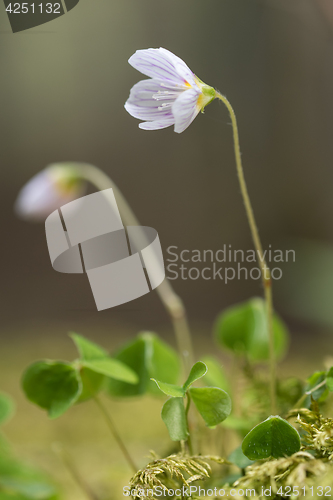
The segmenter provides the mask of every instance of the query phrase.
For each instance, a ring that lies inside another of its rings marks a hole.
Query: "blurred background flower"
[[[19,217],[25,219],[45,222],[45,219],[55,210],[59,208],[63,205],[83,195],[86,189],[86,183],[78,177],[75,170],[68,166],[51,165],[37,174],[23,187],[19,193],[14,206],[15,211]]]

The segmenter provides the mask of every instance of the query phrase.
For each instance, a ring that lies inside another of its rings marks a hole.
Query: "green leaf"
[[[207,372],[207,367],[203,362],[199,361],[199,362],[195,363],[192,368],[189,375],[188,379],[186,381],[183,386],[184,390],[187,391],[194,382],[199,379],[203,377]]]
[[[78,334],[74,333],[69,333],[70,336],[74,342],[78,350],[81,359],[87,361],[108,357],[108,352],[100,346],[94,343],[82,336]]]
[[[253,464],[253,461],[248,459],[244,454],[240,445],[238,448],[237,448],[229,455],[228,460],[229,461],[233,463],[238,467],[241,469],[244,469],[250,465]]]
[[[150,379],[155,382],[159,389],[165,394],[172,397],[185,397],[185,391],[182,387],[172,384],[170,384],[155,380],[156,379]]]
[[[50,417],[55,418],[59,417],[77,401],[81,393],[82,389],[81,379],[77,370],[69,363],[53,361],[41,361],[35,363],[28,368],[23,375],[22,384],[23,389],[28,399],[42,408],[47,410]]]
[[[159,396],[160,393],[155,383],[149,379],[153,378],[157,380],[161,380],[166,383],[174,384],[178,384],[181,370],[181,364],[179,355],[176,351],[156,335],[148,332],[148,333],[139,334],[144,340],[146,347],[146,365],[149,376],[150,374],[147,386],[147,392],[151,394]]]
[[[211,356],[207,356],[203,358],[203,361],[207,367],[208,370],[206,374],[203,378],[203,382],[207,385],[211,387],[217,387],[222,389],[228,392],[230,388],[228,381],[221,364],[217,359]]]
[[[80,403],[88,400],[94,397],[101,390],[106,377],[98,371],[87,368],[85,366],[81,366],[79,371],[82,384],[82,391],[77,403]],[[81,361],[94,361],[100,359],[108,358],[108,353],[102,347],[80,335],[73,332],[69,334],[78,349]]]
[[[125,364],[118,360],[109,357],[87,361],[83,361],[82,364],[85,367],[97,373],[104,375],[113,379],[122,381],[131,384],[137,384],[139,380],[138,375],[130,368]]]
[[[217,319],[214,329],[215,335],[220,345],[239,354],[247,354],[252,361],[260,361],[269,359],[269,341],[266,308],[264,300],[260,298],[255,298],[248,301],[230,308],[223,312]],[[280,318],[274,314],[273,322],[273,326],[276,358],[280,358],[285,354],[288,344],[288,332],[286,327]]]
[[[108,392],[113,396],[118,396],[125,397],[141,395],[147,392],[148,382],[151,376],[148,372],[147,367],[147,357],[151,355],[147,348],[145,340],[139,337],[127,344],[115,354],[114,358],[122,362],[131,368],[139,377],[139,383],[135,385],[128,384],[123,382],[109,379],[107,386]]]
[[[231,411],[231,400],[228,394],[220,388],[191,388],[189,391],[191,397],[195,405],[208,427],[214,427],[226,419],[229,415]]]
[[[0,393],[0,425],[4,423],[8,420],[10,419],[14,412],[14,403],[12,399],[4,393]]]
[[[170,437],[172,441],[180,441],[187,440],[188,432],[185,411],[183,398],[179,398],[175,397],[177,398],[172,398],[166,401],[162,409],[162,418],[168,430]]]
[[[312,398],[318,402],[318,403],[322,403],[326,400],[329,395],[329,391],[327,383],[317,389],[309,395],[308,395],[303,404],[305,408],[310,408],[312,402]],[[327,375],[325,371],[317,371],[310,376],[307,380],[307,384],[305,388],[305,393],[311,391],[318,385],[325,381]]]
[[[254,461],[271,457],[278,458],[292,455],[300,450],[300,437],[296,429],[285,420],[278,416],[271,416],[268,419],[254,427],[244,439],[242,445],[242,449],[245,456]]]
[[[333,390],[333,367],[331,367],[327,374],[326,383],[328,389],[331,393]]]
[[[82,384],[82,391],[80,396],[76,403],[84,402],[92,398],[99,393],[103,386],[106,379],[107,378],[103,375],[85,367],[81,367],[79,371]]]
[[[154,334],[147,332],[139,334],[137,338],[124,346],[115,354],[114,358],[124,363],[137,373],[140,382],[135,386],[123,382],[112,380],[108,381],[108,388],[110,395],[115,396],[127,397],[131,396],[142,395],[148,392],[153,394],[160,395],[160,391],[156,385],[151,379],[162,380],[166,383],[173,384],[177,384],[180,372],[180,362],[178,354],[170,347],[162,341]]]

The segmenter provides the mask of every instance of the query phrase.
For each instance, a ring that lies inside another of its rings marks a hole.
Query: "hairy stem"
[[[108,427],[118,444],[128,464],[134,473],[135,474],[138,469],[135,464],[122,439],[116,428],[114,423],[110,415],[101,401],[96,395],[94,400],[105,420]]]
[[[170,316],[172,321],[175,333],[177,344],[183,363],[184,372],[187,373],[193,365],[194,359],[191,335],[187,320],[185,308],[181,299],[174,291],[169,281],[166,278],[156,289],[157,293]],[[84,163],[71,163],[70,166],[76,170],[78,176],[94,185],[97,189],[102,190],[112,188],[117,202],[124,226],[140,226],[139,222],[125,198],[111,178],[98,168],[92,165]],[[142,231],[138,238],[137,245],[142,247],[148,245],[144,232]]]
[[[261,270],[261,274],[266,304],[269,340],[270,372],[270,389],[271,411],[272,415],[276,413],[276,363],[274,345],[273,320],[272,284],[270,271],[265,261],[264,255],[254,215],[245,180],[241,157],[238,128],[235,112],[226,97],[217,92],[215,97],[222,101],[227,108],[230,115],[233,130],[235,159],[238,178],[247,216],[258,261]]]

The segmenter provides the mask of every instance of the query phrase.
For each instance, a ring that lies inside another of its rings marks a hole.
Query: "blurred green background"
[[[157,228],[164,251],[173,244],[181,249],[217,250],[225,244],[239,250],[252,248],[234,165],[230,120],[224,107],[215,101],[181,136],[169,129],[155,132],[138,130],[138,121],[128,115],[123,107],[132,85],[144,77],[128,65],[127,60],[137,49],[162,46],[174,52],[205,82],[219,89],[232,103],[238,117],[245,173],[264,247],[296,249],[296,262],[283,267],[283,278],[274,284],[275,305],[292,329],[292,350],[285,367],[290,373],[292,360],[307,361],[304,374],[311,373],[310,365],[319,368],[321,356],[328,353],[333,327],[333,196],[333,126],[333,5],[331,0],[152,0],[81,0],[76,8],[54,22],[13,35],[4,8],[0,4],[1,178],[0,216],[1,232],[1,271],[0,388],[13,394],[19,402],[19,414],[5,429],[20,453],[32,458],[63,479],[71,499],[78,493],[49,448],[50,443],[59,439],[71,444],[85,475],[91,474],[93,483],[109,478],[119,486],[127,465],[120,462],[115,446],[95,411],[78,407],[57,422],[49,422],[44,414],[24,401],[19,388],[19,377],[26,365],[39,357],[62,358],[75,356],[66,333],[72,329],[102,342],[111,349],[142,330],[155,330],[174,343],[170,321],[155,292],[130,303],[97,313],[86,276],[57,274],[50,265],[43,224],[29,224],[16,218],[12,208],[20,187],[49,163],[72,160],[89,162],[103,168],[121,188],[142,224]],[[184,280],[171,282],[185,302],[199,353],[203,344],[212,350],[211,325],[222,308],[262,292],[258,281]],[[167,435],[159,419],[160,401],[140,405],[137,401],[115,406],[120,426],[135,413],[135,424],[129,434],[139,460],[153,447],[162,453],[167,447]]]

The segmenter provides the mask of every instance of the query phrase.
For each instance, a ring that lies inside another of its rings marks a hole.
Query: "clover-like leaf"
[[[326,381],[326,385],[329,391],[332,392],[333,390],[333,367],[331,367],[327,374]]]
[[[155,380],[156,379],[150,379],[155,382],[159,389],[165,394],[172,397],[185,397],[185,392],[184,388],[173,384],[170,384]]]
[[[165,402],[163,406],[161,415],[164,422],[168,430],[170,437],[171,441],[182,441],[187,439],[188,435],[188,431],[185,411],[183,398],[173,397]]]
[[[230,397],[226,392],[218,388],[207,387],[205,388],[190,388],[189,393],[197,409],[208,427],[214,427],[225,420],[230,415],[232,406]]]
[[[186,381],[183,386],[185,391],[187,391],[193,383],[203,377],[207,372],[207,367],[203,362],[199,361],[200,362],[195,363],[191,369],[190,373],[187,380]]]
[[[266,307],[264,300],[260,298],[255,298],[243,303],[232,307],[223,312],[218,318],[215,325],[215,335],[218,341],[223,347],[238,353],[246,353],[252,361],[260,361],[269,359],[269,340]],[[277,358],[281,358],[285,353],[288,343],[288,332],[286,327],[280,318],[275,314],[273,320],[274,341],[275,347],[275,354]]]
[[[94,370],[81,366],[80,369],[80,376],[82,384],[82,391],[77,403],[80,403],[88,400],[94,397],[102,388],[105,378],[104,374],[102,374]],[[97,344],[76,333],[71,332],[70,335],[78,350],[81,361],[93,361],[97,359],[102,359],[108,357],[106,350]]]
[[[268,419],[254,427],[245,437],[242,444],[242,449],[245,456],[254,461],[271,457],[278,458],[292,455],[300,450],[300,436],[295,428],[285,420],[278,416],[270,416]]]
[[[130,368],[125,364],[118,360],[110,357],[106,357],[104,358],[96,359],[88,361],[83,361],[82,364],[85,367],[97,373],[104,375],[113,379],[128,383],[129,384],[138,384],[139,378],[135,371]]]
[[[146,332],[140,335],[144,340],[146,344],[147,368],[151,378],[164,381],[164,382],[172,384],[177,384],[179,381],[181,369],[181,361],[178,352],[165,342],[160,339],[156,334]],[[155,395],[159,395],[159,391],[154,382],[148,380],[147,392]]]
[[[91,399],[99,393],[103,387],[106,377],[100,373],[92,370],[83,366],[82,365],[79,371],[82,385],[82,391],[79,398],[78,397],[77,403],[84,402]]]
[[[95,396],[101,389],[106,376],[130,384],[138,384],[138,376],[133,370],[123,363],[110,357],[104,348],[80,335],[75,333],[70,334],[79,352],[80,358],[80,375],[82,383],[82,392],[78,402],[85,401]]]
[[[114,358],[122,362],[135,371],[139,378],[139,383],[136,385],[131,385],[127,383],[114,380],[108,381],[108,390],[110,395],[124,397],[142,395],[148,392],[153,394],[160,395],[160,391],[156,385],[151,379],[162,380],[166,383],[175,384],[179,381],[180,367],[180,362],[178,354],[169,346],[158,338],[155,334],[149,332],[139,333],[137,338],[124,346],[115,354]]]
[[[78,399],[82,390],[82,383],[77,369],[70,363],[54,361],[40,361],[33,364],[25,371],[22,381],[22,387],[28,399],[42,408],[47,410],[50,418],[57,418],[72,406]]]
[[[206,365],[208,370],[203,379],[204,384],[213,387],[217,387],[222,389],[228,392],[230,388],[228,381],[221,364],[217,359],[212,356],[207,356],[201,359]]]
[[[107,357],[108,355],[107,351],[103,348],[97,344],[76,333],[70,333],[70,336],[75,344],[78,350],[81,359],[87,361],[103,358]]]
[[[14,403],[12,399],[7,395],[3,393],[0,393],[0,425],[6,422],[6,421],[10,419],[14,412]]]

